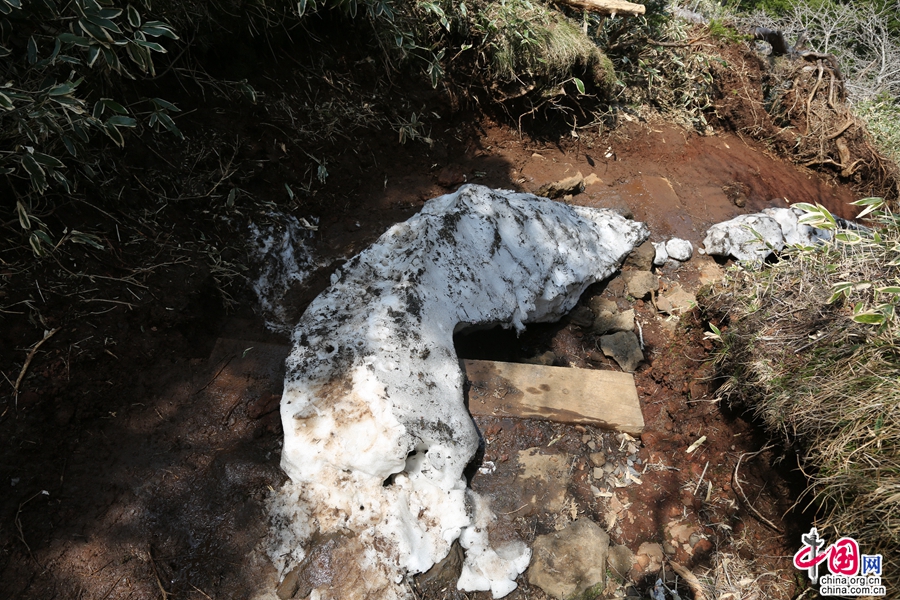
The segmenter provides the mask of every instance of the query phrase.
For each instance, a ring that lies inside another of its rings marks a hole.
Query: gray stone
[[[617,304],[613,301],[599,296],[595,296],[589,300],[588,305],[596,316],[603,312],[614,312],[618,311]]]
[[[696,304],[696,299],[695,295],[683,289],[679,284],[676,284],[657,298],[657,308],[661,311],[670,314],[679,314],[691,310]]]
[[[642,271],[650,271],[656,251],[652,243],[647,241],[634,249],[626,259],[623,266],[627,267],[631,267],[635,270]]]
[[[593,475],[594,479],[602,480],[605,476],[605,472],[603,470],[602,466],[597,466],[599,467],[594,467],[593,471]]]
[[[648,271],[628,271],[621,273],[624,280],[630,295],[637,299],[642,299],[652,292],[658,290],[659,286],[659,279],[656,275]]]
[[[634,310],[630,309],[622,312],[602,312],[595,318],[592,330],[595,334],[600,335],[622,331],[633,331],[634,327]]]
[[[625,294],[625,283],[622,278],[619,276],[611,279],[607,284],[606,289],[608,293],[615,297],[623,297]]]
[[[666,251],[669,258],[682,262],[690,259],[693,253],[693,246],[689,241],[678,238],[672,238],[666,242]]]
[[[644,359],[637,336],[632,332],[619,332],[611,335],[605,335],[600,338],[601,349],[606,356],[614,359],[625,372],[634,372],[639,363]]]
[[[536,195],[553,199],[561,198],[566,195],[576,195],[584,191],[585,187],[584,178],[580,172],[575,175],[561,180],[543,185],[537,190]]]
[[[581,327],[588,328],[593,324],[594,318],[594,313],[588,306],[579,305],[574,308],[569,315],[569,318],[572,323]]]
[[[601,467],[606,464],[606,458],[604,452],[595,452],[591,453],[589,457],[592,464],[596,466]]]
[[[607,555],[609,547],[609,535],[591,520],[582,517],[561,531],[536,537],[533,547],[533,560],[528,572],[528,580],[530,584],[539,587],[549,596],[561,600],[577,597],[589,590],[600,592],[605,588]]]
[[[652,242],[655,249],[655,255],[652,263],[656,266],[663,266],[667,262],[669,257],[666,248],[666,242]]]
[[[608,563],[610,570],[619,580],[623,582],[628,580],[629,574],[635,562],[635,557],[631,550],[626,545],[618,545],[609,549],[608,558]]]
[[[419,575],[416,579],[420,584],[431,585],[438,588],[449,586],[455,586],[461,572],[464,559],[464,553],[457,539],[453,544],[448,555],[425,573]]]

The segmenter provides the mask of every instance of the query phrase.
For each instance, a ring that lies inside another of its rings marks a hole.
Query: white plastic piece
[[[463,376],[453,346],[453,332],[470,325],[503,324],[521,331],[526,323],[555,321],[573,308],[588,285],[611,276],[631,250],[647,238],[647,227],[608,210],[570,206],[529,195],[465,184],[456,192],[430,200],[418,215],[389,229],[375,244],[346,263],[332,279],[332,286],[311,303],[294,331],[281,407],[285,438],[281,465],[291,479],[272,502],[276,526],[270,555],[283,574],[301,558],[309,532],[351,532],[367,554],[343,569],[357,569],[370,590],[379,582],[398,582],[407,574],[423,572],[447,555],[454,540],[459,539],[467,554],[461,590],[488,589],[498,598],[515,588],[515,577],[527,567],[530,554],[524,546],[491,547],[483,524],[490,520],[490,511],[467,486],[463,471],[478,449],[478,434],[463,401]],[[366,589],[318,590],[322,598],[370,598]],[[407,598],[406,589],[394,584],[378,598]],[[302,526],[289,523],[293,517],[310,521]]]

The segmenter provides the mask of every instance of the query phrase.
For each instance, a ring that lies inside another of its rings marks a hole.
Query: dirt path
[[[159,267],[128,288],[140,300],[121,295],[93,311],[74,310],[62,294],[34,288],[35,273],[4,262],[0,271],[2,314],[0,370],[14,384],[30,348],[52,327],[63,328],[36,353],[16,399],[8,387],[0,413],[0,542],[0,598],[247,598],[276,576],[256,550],[266,533],[264,498],[282,479],[278,466],[281,432],[276,409],[281,382],[265,355],[288,341],[266,330],[246,297],[232,315],[225,315],[200,254],[177,261],[158,260]],[[755,556],[784,556],[795,538],[773,534],[751,514],[731,482],[738,457],[762,445],[753,426],[710,401],[711,383],[703,363],[711,344],[703,341],[700,324],[688,316],[681,325],[612,285],[589,292],[634,308],[643,324],[647,360],[636,375],[648,429],[640,444],[597,431],[545,423],[482,419],[477,425],[492,442],[483,459],[498,466],[494,473],[476,475],[472,487],[494,495],[511,528],[528,540],[583,513],[609,528],[613,540],[637,553],[644,542],[670,544],[675,556],[689,565],[704,564],[714,549]],[[483,121],[476,136],[461,115],[432,130],[435,145],[397,144],[394,134],[363,138],[331,164],[330,184],[308,212],[321,220],[311,244],[322,268],[291,294],[290,318],[326,285],[331,266],[361,250],[389,225],[412,214],[427,200],[467,181],[528,191],[578,172],[599,178],[571,202],[626,211],[649,224],[653,241],[682,236],[698,245],[708,224],[786,201],[820,202],[840,215],[851,193],[768,156],[763,148],[730,135],[703,137],[662,124],[633,121],[610,135],[583,133],[560,146],[525,140],[510,128]],[[561,509],[516,513],[518,499],[498,492],[512,474],[515,453],[539,446],[573,466]],[[527,334],[512,353],[552,350],[559,364],[612,369],[610,360],[596,357],[596,340],[572,322]],[[791,477],[771,467],[772,455],[745,461],[743,492],[779,527],[788,527],[780,518],[795,498]],[[641,483],[594,495],[590,454],[601,448],[610,463],[641,459]],[[699,259],[661,271],[664,285],[694,290],[714,266]],[[246,340],[244,351],[213,352],[218,338]],[[684,449],[701,435],[708,436],[703,449],[688,456]],[[140,226],[124,221],[116,232],[137,238]],[[259,186],[282,187],[276,171],[269,171]],[[524,586],[511,597],[542,597]],[[640,568],[630,575],[639,580],[650,571]],[[85,208],[82,220],[98,218]],[[19,303],[29,297],[36,310]],[[183,235],[182,223],[170,235]]]

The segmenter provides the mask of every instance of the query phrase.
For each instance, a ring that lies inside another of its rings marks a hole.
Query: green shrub
[[[160,20],[148,20],[131,4],[119,8],[110,2],[79,0],[60,5],[51,0],[24,3],[19,0],[0,0],[0,70],[4,82],[0,92],[0,172],[5,177],[3,188],[19,215],[19,220],[36,254],[42,254],[52,241],[45,225],[38,218],[29,218],[38,199],[52,189],[69,194],[74,190],[82,177],[92,177],[89,143],[98,132],[120,147],[125,144],[125,131],[143,125],[181,135],[170,115],[179,109],[161,98],[141,98],[128,102],[110,97],[116,88],[116,80],[155,76],[154,55],[167,53],[163,41],[179,39],[171,27]]]

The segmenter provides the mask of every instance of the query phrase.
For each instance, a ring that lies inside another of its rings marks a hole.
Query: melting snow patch
[[[278,212],[272,212],[266,216],[271,220],[264,225],[250,224],[251,252],[260,265],[260,276],[252,284],[269,328],[278,331],[290,331],[291,325],[287,323],[282,301],[285,294],[292,285],[303,282],[316,266],[311,252],[305,244],[311,239],[317,227],[305,220]]]
[[[768,208],[759,213],[741,215],[733,219],[712,226],[708,231],[703,243],[706,254],[725,256],[731,256],[740,261],[754,263],[761,263],[773,252],[779,252],[787,245],[800,245],[809,246],[831,238],[830,232],[799,223],[799,219],[805,212],[795,208]]]
[[[498,598],[514,590],[516,577],[528,566],[531,551],[521,542],[492,547],[487,534],[493,517],[486,500],[467,488],[463,471],[478,449],[479,436],[463,400],[463,375],[453,347],[453,331],[473,325],[502,324],[522,330],[526,323],[554,321],[572,309],[587,286],[611,276],[628,253],[647,238],[647,227],[609,211],[570,206],[534,196],[471,185],[429,201],[418,215],[389,229],[375,244],[349,261],[332,278],[332,285],[312,302],[294,330],[281,408],[285,439],[281,465],[292,480],[275,495],[271,556],[284,576],[302,559],[311,534],[339,534],[347,547],[366,548],[365,555],[334,568],[334,574],[317,580],[314,592],[321,598],[407,598],[408,592],[398,584],[407,575],[424,572],[446,556],[457,538],[467,554],[458,586],[465,591],[489,590]]]

